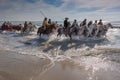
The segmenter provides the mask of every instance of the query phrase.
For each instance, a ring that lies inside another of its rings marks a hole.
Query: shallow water
[[[49,69],[50,70],[45,70],[44,74],[40,75],[41,76],[37,75],[36,76],[33,80],[67,80],[65,79],[74,80],[120,80],[120,37],[119,32],[120,34],[120,29],[109,29],[108,33],[107,34],[107,39],[95,40],[74,40],[70,41],[69,39],[64,36],[58,38],[57,39],[56,34],[52,35],[48,38],[47,36],[42,36],[42,38],[39,38],[35,33],[27,35],[22,35],[18,33],[12,33],[6,32],[0,33],[0,49],[14,51],[18,52],[22,54],[33,55],[37,56],[41,58],[50,59],[52,64]]]
[[[120,73],[117,69],[113,69],[113,67],[116,68],[110,64],[110,61],[109,63],[105,61],[95,57],[90,57],[85,59],[83,58],[79,59],[77,62],[71,59],[66,59],[55,63],[57,64],[48,71],[41,77],[40,78],[39,76],[40,80],[119,80],[120,78],[119,73],[120,75]],[[119,66],[120,65],[116,66],[119,67]],[[82,59],[84,60],[81,60]]]

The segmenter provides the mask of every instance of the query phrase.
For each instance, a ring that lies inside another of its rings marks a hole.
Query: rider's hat
[[[102,19],[99,20],[102,21]]]

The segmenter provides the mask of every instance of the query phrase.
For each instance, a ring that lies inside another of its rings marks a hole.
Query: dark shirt
[[[66,20],[64,20],[64,27],[67,28],[68,26],[68,21]]]
[[[49,19],[48,23],[51,24],[51,21]]]
[[[92,23],[91,20],[88,24],[88,28]]]
[[[103,25],[103,22],[99,22],[98,25]]]
[[[83,21],[83,26],[87,25],[86,24],[86,21]]]
[[[26,23],[24,23],[24,28],[27,28],[28,24]]]

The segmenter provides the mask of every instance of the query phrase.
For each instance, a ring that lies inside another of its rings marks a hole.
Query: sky
[[[0,0],[0,21],[42,21],[44,18],[44,16],[51,19],[55,21],[63,21],[65,17],[69,17],[69,20],[72,21],[75,19],[80,20],[80,21],[86,18],[86,19],[91,20],[97,20],[101,19],[105,21],[120,21],[120,0]]]

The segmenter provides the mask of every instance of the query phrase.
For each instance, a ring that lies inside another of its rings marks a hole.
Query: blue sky
[[[42,0],[47,4],[52,5],[56,7],[58,7],[62,5],[63,3],[63,1],[61,0]]]
[[[103,19],[105,21],[120,21],[120,0],[0,0],[0,20],[11,21],[15,20],[20,21],[42,21],[44,17],[43,16],[41,13],[41,11],[43,12],[45,16],[52,19],[53,20],[60,21],[64,19],[65,17],[69,17],[69,18],[71,21],[75,19],[80,20],[84,20],[82,19],[87,18],[89,20]]]

